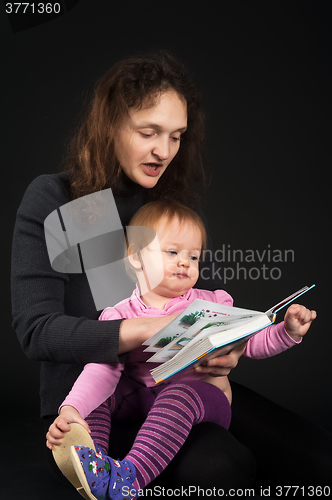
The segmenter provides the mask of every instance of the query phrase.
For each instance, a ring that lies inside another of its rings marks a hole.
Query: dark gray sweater
[[[13,325],[25,354],[31,359],[41,361],[40,391],[41,403],[41,416],[54,415],[86,363],[93,362],[106,363],[120,361],[117,355],[120,324],[122,320],[110,321],[97,321],[100,313],[96,310],[91,292],[85,274],[67,274],[56,272],[51,267],[45,242],[44,229],[44,221],[49,214],[69,201],[68,176],[65,172],[51,175],[43,175],[35,179],[28,188],[19,207],[14,232],[12,254],[12,293]],[[146,203],[146,190],[133,185],[114,197],[123,227],[127,225],[135,212]],[[204,281],[204,289],[222,288],[220,283]],[[205,262],[204,267],[212,265]]]

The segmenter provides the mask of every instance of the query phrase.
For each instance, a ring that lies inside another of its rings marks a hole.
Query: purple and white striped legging
[[[159,475],[171,461],[184,443],[193,425],[202,422],[209,422],[216,423],[228,429],[231,418],[231,411],[229,403],[223,392],[213,385],[200,381],[188,381],[184,383],[162,384],[153,388],[148,388],[139,384],[128,377],[122,376],[114,395],[89,415],[86,419],[90,427],[92,438],[102,451],[107,455],[111,423],[111,419],[124,421],[137,419],[142,417],[146,419],[138,433],[131,449],[126,457],[132,461],[136,468],[137,479],[134,485],[138,489],[143,488]]]

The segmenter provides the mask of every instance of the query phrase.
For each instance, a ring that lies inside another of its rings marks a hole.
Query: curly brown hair
[[[119,167],[114,148],[114,137],[129,115],[129,109],[133,107],[141,108],[153,106],[159,94],[173,89],[187,105],[188,128],[181,138],[181,145],[178,153],[172,161],[172,168],[167,168],[155,187],[149,190],[147,199],[174,198],[188,205],[193,205],[198,200],[200,188],[205,184],[205,176],[203,162],[204,121],[197,89],[183,64],[167,51],[159,50],[146,55],[127,58],[114,64],[96,84],[93,96],[88,106],[85,117],[74,134],[70,144],[69,153],[65,161],[65,167],[70,173],[71,198],[75,199],[106,188],[111,188],[115,194],[121,191],[121,187],[126,181],[125,175]]]

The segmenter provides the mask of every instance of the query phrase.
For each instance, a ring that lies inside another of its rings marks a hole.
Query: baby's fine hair
[[[202,220],[198,214],[190,208],[174,200],[158,200],[149,203],[140,208],[135,214],[129,222],[129,226],[150,227],[148,228],[156,229],[158,224],[162,218],[166,218],[166,228],[170,225],[174,219],[178,219],[180,224],[189,222],[200,229],[202,240],[202,249],[206,249],[207,243],[207,236],[205,226]],[[135,232],[134,240],[140,238],[140,242],[131,241],[130,243],[139,248],[143,248],[149,242],[144,243],[144,231]]]

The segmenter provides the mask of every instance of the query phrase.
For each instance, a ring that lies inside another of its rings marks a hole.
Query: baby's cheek
[[[193,280],[197,280],[199,275],[199,273],[198,269],[192,268],[190,270],[189,268],[188,276]]]

